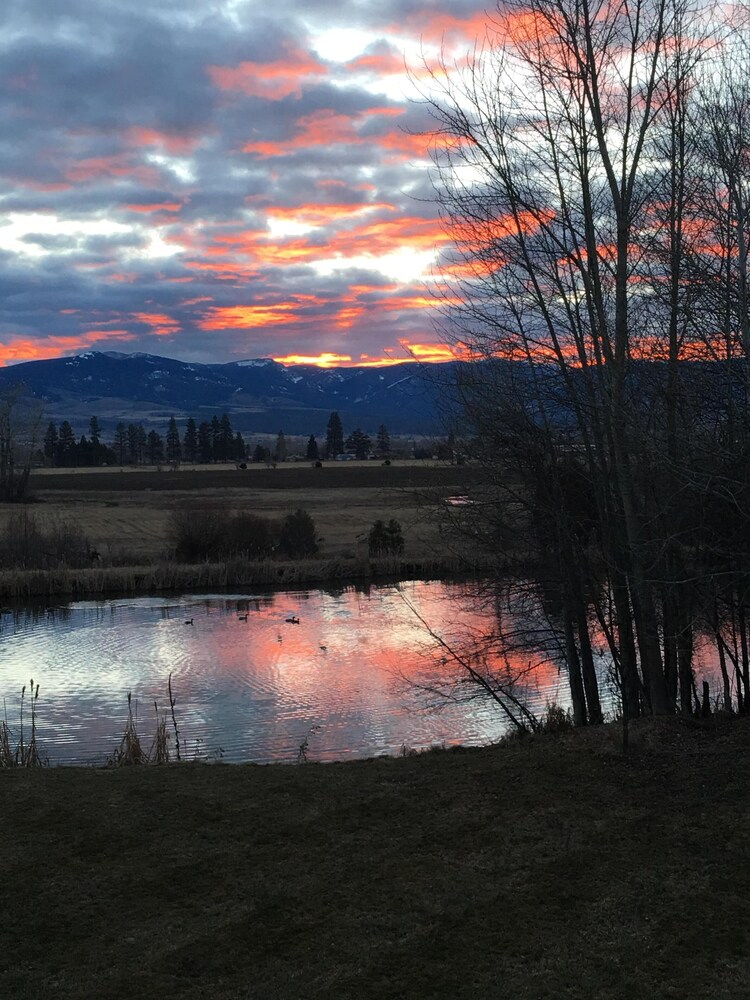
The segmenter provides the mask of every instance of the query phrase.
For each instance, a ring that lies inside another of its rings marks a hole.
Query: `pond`
[[[296,761],[303,743],[308,760],[329,761],[403,752],[443,744],[484,745],[503,736],[509,722],[497,705],[468,683],[451,653],[477,665],[482,640],[495,631],[498,609],[481,598],[477,584],[415,581],[367,588],[141,597],[5,611],[0,618],[0,684],[8,726],[17,737],[22,685],[27,685],[26,722],[28,736],[28,683],[39,684],[37,731],[43,754],[52,763],[104,763],[124,735],[130,691],[144,750],[151,747],[158,715],[169,712],[168,681],[171,674],[183,758],[240,762]],[[538,714],[549,700],[569,705],[567,678],[549,652],[540,657],[495,655],[494,666],[516,681],[514,691]],[[603,652],[599,664],[605,691],[609,664]]]

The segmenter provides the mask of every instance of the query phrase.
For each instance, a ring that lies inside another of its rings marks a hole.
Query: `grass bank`
[[[744,719],[702,727],[679,721],[635,727],[633,751],[623,758],[607,729],[536,739],[516,746],[329,765],[273,766],[180,765],[161,768],[0,770],[0,849],[5,877],[0,881],[0,980],[3,996],[17,1000],[178,996],[183,1000],[237,1000],[241,998],[442,998],[446,1000],[572,998],[607,1000],[731,1000],[747,996],[750,967],[750,786],[747,781],[750,724]]]
[[[330,583],[417,579],[438,579],[474,573],[480,574],[491,566],[489,561],[446,558],[403,559],[358,557],[354,558],[314,559],[290,561],[270,560],[255,562],[240,560],[191,564],[164,562],[153,565],[102,566],[73,569],[64,567],[48,570],[18,570],[0,571],[0,599],[12,604],[38,598],[104,597],[115,594],[151,593],[251,587],[294,587]]]

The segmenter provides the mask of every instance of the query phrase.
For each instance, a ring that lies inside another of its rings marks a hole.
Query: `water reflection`
[[[297,592],[214,594],[161,598],[142,597],[7,611],[0,616],[0,692],[6,697],[8,722],[16,728],[21,687],[32,677],[40,684],[39,736],[51,761],[103,763],[121,737],[127,712],[126,693],[130,690],[138,707],[138,728],[146,745],[155,731],[154,701],[161,713],[168,709],[167,680],[172,673],[178,721],[188,756],[221,757],[228,761],[293,761],[308,734],[310,759],[329,760],[398,753],[402,746],[420,748],[441,743],[484,744],[506,732],[508,722],[487,697],[471,698],[477,688],[453,683],[462,676],[449,655],[424,628],[409,606],[459,655],[481,666],[489,637],[496,632],[497,608],[483,603],[475,585],[413,582],[407,584]],[[526,654],[515,659],[497,648],[490,655],[494,668],[523,676],[522,693],[534,711],[541,711],[548,699],[568,705],[567,679],[550,652],[532,663]]]

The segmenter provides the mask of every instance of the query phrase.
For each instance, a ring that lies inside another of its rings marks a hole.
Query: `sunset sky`
[[[4,0],[0,8],[0,364],[99,350],[140,351],[197,362],[221,362],[259,357],[341,364],[447,356],[433,327],[431,276],[436,248],[444,241],[429,180],[425,109],[415,102],[404,64],[419,71],[422,52],[463,55],[484,32],[486,5],[473,0],[362,0],[358,2],[221,0]]]

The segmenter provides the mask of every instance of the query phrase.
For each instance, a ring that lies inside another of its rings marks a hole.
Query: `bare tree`
[[[43,408],[40,402],[29,397],[25,385],[19,384],[2,391],[0,395],[0,498],[7,502],[21,502],[26,495],[29,477],[37,445]]]
[[[534,0],[503,5],[485,40],[464,66],[439,66],[422,91],[435,121],[434,174],[437,195],[453,245],[445,261],[445,333],[474,360],[460,386],[478,457],[487,469],[487,487],[478,509],[535,536],[524,553],[543,560],[557,589],[576,718],[601,719],[590,649],[592,628],[603,630],[620,677],[625,716],[637,715],[643,706],[657,714],[673,712],[678,696],[683,710],[691,710],[692,638],[683,538],[673,524],[684,490],[696,501],[694,455],[685,447],[696,408],[686,417],[681,381],[684,364],[707,339],[706,326],[697,332],[687,246],[698,213],[699,155],[690,137],[701,59],[713,58],[717,22],[690,0]],[[649,358],[667,364],[646,367]]]

